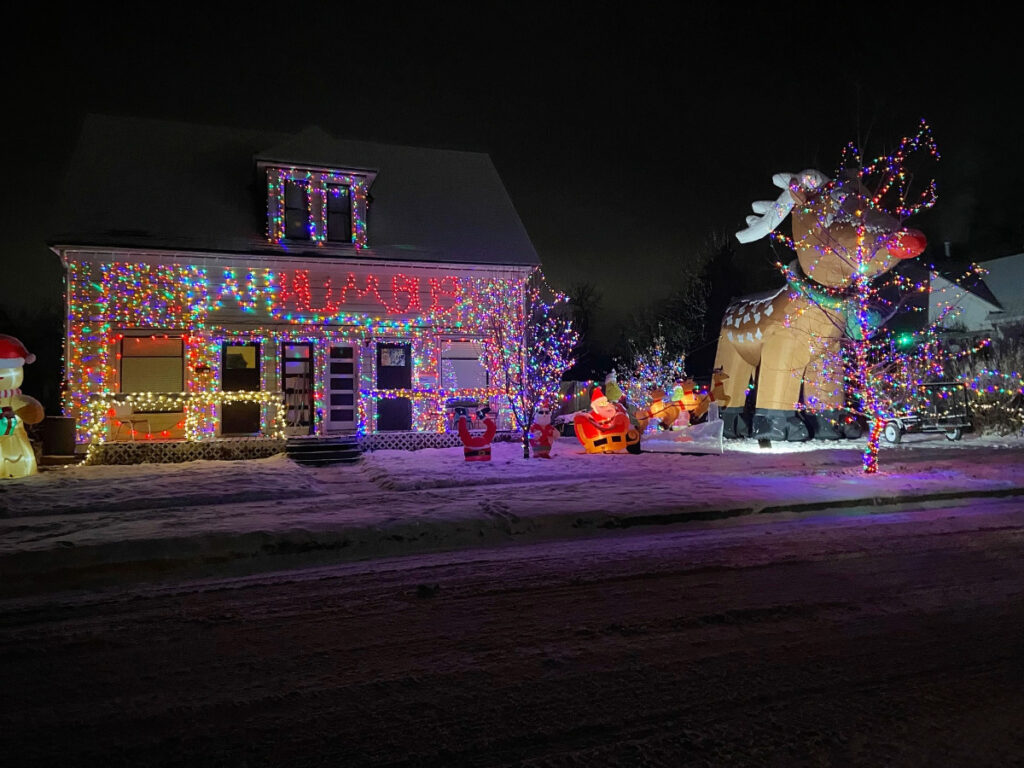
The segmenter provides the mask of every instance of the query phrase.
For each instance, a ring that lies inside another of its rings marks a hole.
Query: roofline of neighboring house
[[[63,267],[68,269],[68,262],[64,254],[69,251],[80,251],[92,253],[121,253],[161,257],[183,256],[189,258],[203,258],[221,261],[233,258],[248,257],[261,261],[272,260],[323,266],[333,263],[352,263],[386,265],[407,268],[445,268],[507,269],[529,272],[541,265],[500,262],[480,262],[437,260],[405,260],[389,257],[385,259],[375,255],[372,248],[361,249],[368,255],[334,255],[327,257],[281,253],[253,253],[246,251],[220,251],[213,249],[165,248],[97,245],[90,244],[49,243],[48,247],[60,260]]]
[[[957,283],[956,280],[939,271],[935,270],[929,270],[932,276],[943,280],[951,286],[994,308],[998,311],[1003,311],[1004,307],[1002,305],[988,287],[983,278],[979,276],[979,279],[992,296],[991,300],[980,294],[975,290],[972,290],[970,286]]]

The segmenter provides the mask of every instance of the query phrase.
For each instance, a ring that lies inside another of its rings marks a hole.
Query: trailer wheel
[[[962,435],[962,428],[955,428],[950,431],[945,433],[947,440],[953,441],[957,441],[961,439]]]
[[[897,422],[893,421],[889,421],[884,425],[883,435],[888,442],[892,444],[896,444],[900,442],[903,435],[903,431]]]

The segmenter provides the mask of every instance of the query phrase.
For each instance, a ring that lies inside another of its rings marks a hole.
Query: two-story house
[[[538,264],[537,254],[488,155],[340,140],[315,127],[292,135],[139,119],[88,117],[58,201],[50,245],[66,268],[65,414],[75,417],[79,443],[210,443],[232,438],[281,440],[285,436],[390,435],[392,445],[416,445],[415,435],[439,434],[450,427],[451,403],[490,401],[502,410],[478,355],[487,335],[474,311],[475,297],[499,284],[517,292]]]

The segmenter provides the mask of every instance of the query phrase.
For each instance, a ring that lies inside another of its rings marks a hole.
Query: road
[[[890,513],[743,518],[710,526],[619,532],[562,542],[396,558],[241,578],[173,583],[4,601],[0,606],[1,753],[5,765],[454,766],[1023,765],[1024,747],[1024,502],[1012,499],[911,509]]]

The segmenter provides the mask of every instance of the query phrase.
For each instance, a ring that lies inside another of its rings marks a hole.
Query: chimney
[[[943,242],[944,248],[944,253],[946,258],[951,258],[951,241],[947,240]]]

